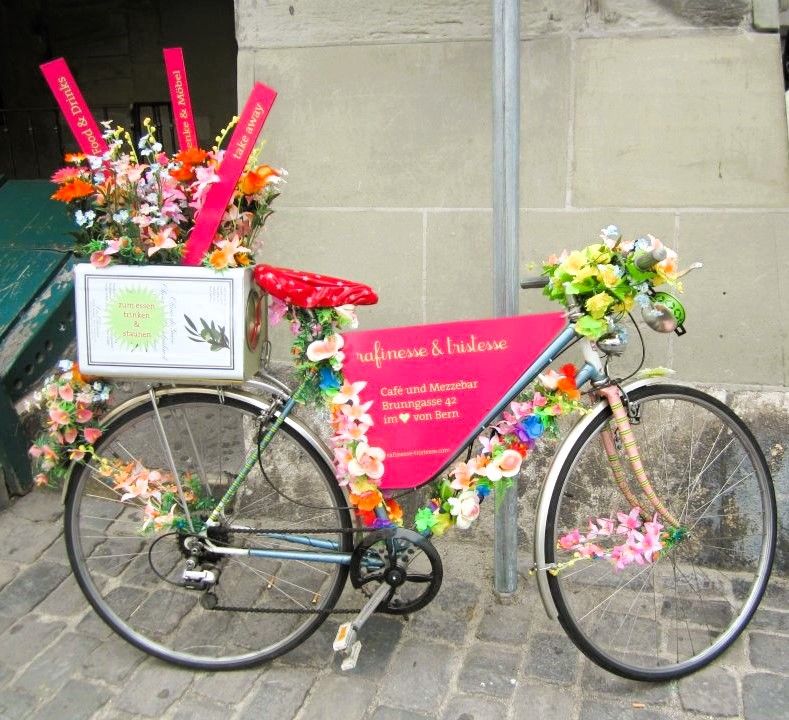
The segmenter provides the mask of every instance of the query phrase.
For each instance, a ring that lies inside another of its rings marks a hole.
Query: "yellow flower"
[[[569,275],[574,277],[586,264],[586,259],[584,255],[581,251],[573,251],[568,256],[558,267],[558,272],[560,273]]]
[[[616,266],[609,264],[597,265],[599,276],[604,285],[609,288],[615,287],[620,281],[620,277],[617,273]]]
[[[604,291],[591,297],[586,301],[585,306],[593,319],[601,319],[610,305],[614,303],[614,299]]]
[[[584,280],[588,278],[593,278],[597,277],[598,273],[597,269],[592,265],[586,265],[577,272],[573,281],[575,283],[580,283]]]

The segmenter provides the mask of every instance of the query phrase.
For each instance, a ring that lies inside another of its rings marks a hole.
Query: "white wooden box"
[[[98,269],[88,263],[75,266],[76,316],[79,366],[84,373],[103,376],[169,379],[243,380],[253,375],[259,366],[261,350],[267,338],[267,307],[265,295],[254,282],[251,268],[238,268],[217,272],[209,268],[155,265],[140,266],[116,265]]]

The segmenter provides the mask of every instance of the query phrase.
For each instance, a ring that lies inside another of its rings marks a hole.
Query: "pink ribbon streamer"
[[[88,155],[101,155],[109,149],[100,129],[89,109],[66,62],[63,58],[59,58],[40,65],[41,70],[63,114],[68,125],[82,152]]]
[[[198,147],[197,133],[193,115],[182,48],[164,48],[163,53],[175,127],[178,141],[178,148],[182,151]]]
[[[254,145],[276,97],[276,91],[260,83],[256,83],[242,111],[227,148],[222,162],[217,171],[220,180],[210,186],[192,231],[185,245],[183,265],[199,265],[212,242]]]

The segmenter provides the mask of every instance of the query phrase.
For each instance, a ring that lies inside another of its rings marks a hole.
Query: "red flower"
[[[560,369],[561,374],[569,378],[575,378],[577,373],[575,366],[571,363],[563,365]]]

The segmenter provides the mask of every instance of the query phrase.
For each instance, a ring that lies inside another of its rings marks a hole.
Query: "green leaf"
[[[602,335],[607,327],[607,323],[601,319],[595,319],[588,315],[584,315],[577,322],[576,320],[575,328],[578,333],[592,339],[597,339]]]

